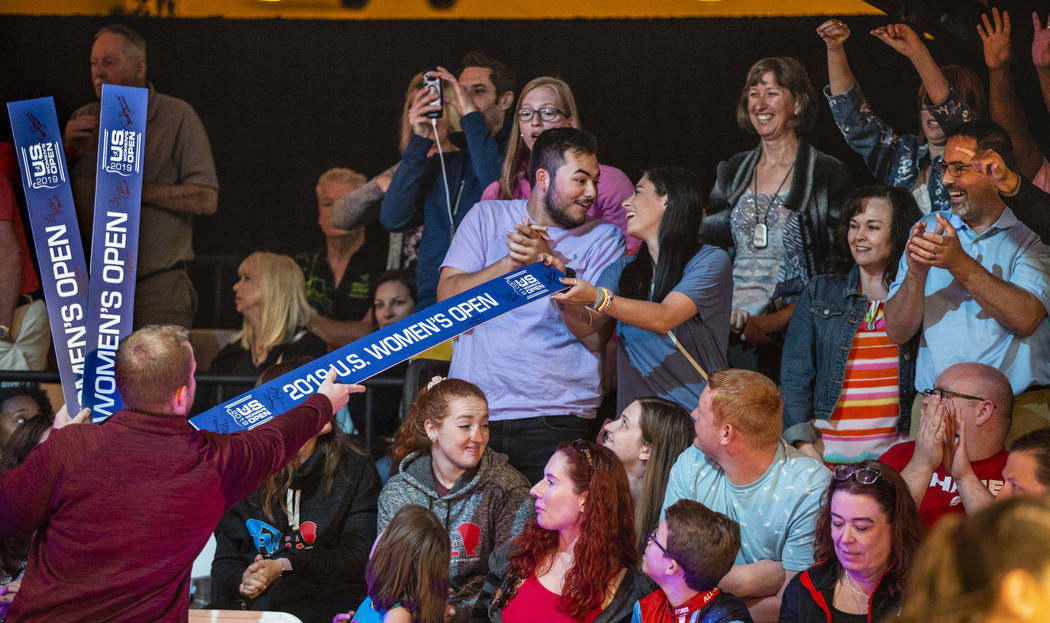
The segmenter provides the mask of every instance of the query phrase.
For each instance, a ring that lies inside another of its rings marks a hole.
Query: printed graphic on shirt
[[[275,554],[279,549],[294,550],[310,549],[316,537],[317,526],[314,522],[308,521],[301,524],[300,530],[284,536],[278,529],[258,519],[249,519],[244,523],[248,532],[252,537],[257,553],[267,556]]]
[[[944,493],[955,494],[950,501],[949,506],[955,506],[962,503],[962,499],[957,493],[957,484],[950,475],[945,475],[943,479],[939,478],[938,474],[934,472],[931,477],[929,488],[933,489],[940,488]],[[980,482],[996,497],[1004,484],[1004,480],[990,479],[985,479]]]
[[[478,556],[478,547],[480,543],[480,527],[476,524],[469,522],[464,522],[455,528],[455,530],[450,534],[451,544],[451,555],[453,558],[460,557],[474,557]]]

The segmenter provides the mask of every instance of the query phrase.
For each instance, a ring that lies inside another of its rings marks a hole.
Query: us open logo
[[[127,177],[140,172],[141,168],[141,159],[142,133],[131,130],[106,130],[104,134],[103,168],[106,172],[115,173]]]
[[[56,188],[60,182],[64,183],[66,178],[62,163],[62,159],[58,157],[59,149],[57,141],[33,144],[27,149],[22,147],[23,168],[26,173],[27,185],[34,190],[46,188],[51,189]]]
[[[257,400],[253,399],[251,394],[249,394],[230,404],[226,407],[226,411],[242,428],[251,428],[264,422],[272,416],[272,412]]]
[[[547,293],[547,286],[532,275],[523,270],[505,277],[506,283],[513,288],[516,294],[527,299],[531,299]]]

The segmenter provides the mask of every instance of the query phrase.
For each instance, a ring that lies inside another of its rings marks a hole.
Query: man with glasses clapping
[[[931,388],[923,388],[923,408],[919,431],[916,440],[896,444],[879,459],[900,472],[919,508],[920,518],[928,528],[947,513],[973,513],[987,504],[1003,485],[1003,469],[1008,456],[1004,443],[1011,424],[1012,393],[1008,378],[997,369],[978,363],[961,363],[949,367],[940,374]]]

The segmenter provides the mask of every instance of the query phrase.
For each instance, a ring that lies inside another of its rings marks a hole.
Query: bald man
[[[1004,443],[1011,421],[1012,393],[1009,381],[1003,373],[990,366],[977,363],[960,363],[945,369],[937,378],[932,388],[924,389],[923,408],[917,440],[896,444],[879,459],[900,471],[919,507],[923,522],[928,528],[947,513],[972,513],[987,505],[1003,486],[1003,471],[1008,456]]]

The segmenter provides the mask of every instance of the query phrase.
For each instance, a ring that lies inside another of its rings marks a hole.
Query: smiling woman
[[[381,532],[401,506],[412,503],[433,510],[447,529],[453,547],[449,576],[453,593],[449,602],[459,610],[469,610],[477,597],[488,568],[489,554],[521,530],[531,511],[530,505],[522,503],[528,498],[528,484],[524,477],[509,465],[505,456],[488,448],[488,405],[485,396],[477,386],[463,380],[438,378],[422,391],[398,430],[390,456],[397,470],[380,493],[378,527]]]
[[[836,235],[836,254],[829,263],[830,274],[816,276],[806,287],[791,318],[786,337],[780,376],[785,398],[783,418],[784,438],[815,458],[828,462],[840,463],[878,457],[906,434],[914,395],[914,364],[918,337],[899,347],[886,336],[884,302],[908,239],[910,227],[921,216],[913,196],[904,188],[875,185],[860,188],[849,198]]]

